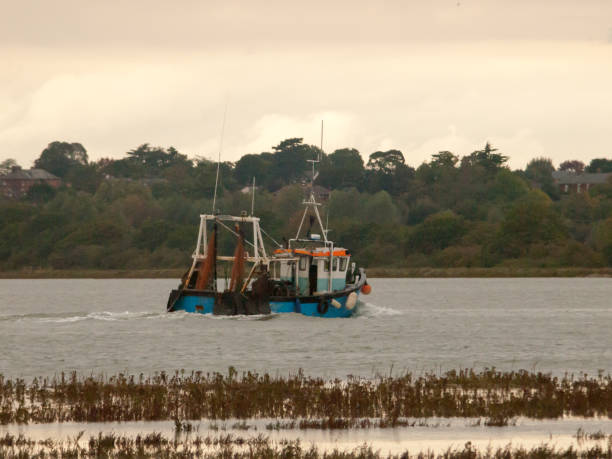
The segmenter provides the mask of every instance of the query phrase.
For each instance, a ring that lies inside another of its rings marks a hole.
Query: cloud
[[[75,0],[34,0],[26,2],[5,2],[0,20],[0,44],[68,48],[76,49],[85,47],[122,49],[128,47],[143,49],[214,50],[234,48],[255,52],[284,47],[345,44],[359,45],[376,43],[441,42],[457,42],[503,40],[542,40],[549,41],[588,40],[593,31],[605,35],[612,7],[608,0],[592,0],[588,2],[576,2],[572,0],[556,0],[553,7],[548,0],[516,0],[511,2],[489,1],[464,1],[459,8],[455,0],[444,0],[436,2],[411,2],[392,0],[378,5],[366,0],[311,1],[307,4],[277,0],[254,2],[235,0],[182,1],[180,8],[164,0],[146,0],[90,2]]]
[[[25,48],[9,51],[0,49],[0,60],[8,65],[0,77],[0,158],[15,157],[24,165],[31,163],[48,143],[55,140],[80,141],[87,149],[91,158],[120,157],[143,142],[164,146],[172,145],[188,155],[216,158],[226,96],[229,102],[223,152],[224,159],[234,161],[244,154],[268,150],[286,137],[303,137],[306,143],[319,144],[321,118],[325,120],[325,151],[347,146],[359,149],[365,160],[373,151],[394,148],[403,150],[409,164],[417,166],[439,150],[450,150],[461,156],[481,147],[488,140],[511,158],[513,167],[523,167],[532,156],[547,155],[558,161],[573,158],[585,160],[609,153],[609,120],[612,116],[612,62],[609,58],[609,47],[600,43],[497,43],[447,44],[436,43],[362,48],[335,46],[297,50],[290,53],[276,50],[249,54],[238,51],[202,52],[159,50],[149,54],[126,50],[112,55],[83,55],[69,50]]]
[[[249,140],[245,147],[245,151],[252,152],[270,151],[272,146],[279,143],[279,133],[284,133],[282,138],[299,137],[305,138],[303,142],[320,146],[321,121],[324,122],[323,149],[329,153],[337,149],[350,145],[352,136],[354,118],[351,114],[333,111],[322,111],[299,117],[281,114],[268,114],[255,121],[248,133]]]

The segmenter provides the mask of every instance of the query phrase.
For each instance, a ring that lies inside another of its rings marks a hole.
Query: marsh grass
[[[385,455],[366,443],[351,450],[336,449],[329,451],[319,450],[315,445],[303,446],[300,440],[282,440],[275,442],[260,434],[256,436],[246,437],[224,434],[212,437],[188,436],[170,439],[158,433],[154,433],[132,437],[106,433],[100,433],[85,442],[49,439],[36,441],[20,435],[16,437],[8,434],[4,437],[0,437],[0,457],[5,458],[137,458],[155,457],[168,458],[226,458],[313,459],[318,458],[341,459],[375,459],[387,457],[397,459],[417,458],[422,459],[443,458],[447,459],[514,458],[612,458],[612,445],[603,446],[597,445],[579,450],[572,446],[562,449],[546,444],[530,449],[509,445],[495,449],[489,447],[481,451],[469,442],[461,447],[450,447],[441,453],[435,453],[431,451],[412,453],[408,451],[395,455]]]
[[[567,375],[559,378],[546,374],[523,371],[499,372],[494,369],[450,371],[444,374],[385,376],[369,379],[353,377],[331,380],[305,376],[302,372],[286,377],[246,372],[240,376],[231,367],[228,374],[198,372],[131,376],[121,374],[109,377],[79,376],[75,373],[52,378],[36,378],[29,384],[22,379],[8,379],[0,376],[0,423],[98,422],[174,420],[183,431],[185,421],[205,419],[213,420],[269,418],[278,419],[320,419],[329,427],[363,418],[378,418],[387,427],[401,426],[402,418],[456,417],[485,418],[486,425],[505,425],[517,416],[540,419],[571,415],[588,417],[599,416],[612,417],[612,377],[601,375],[596,377]]]
[[[606,433],[600,430],[596,432],[591,433],[585,432],[582,428],[578,428],[575,438],[580,442],[588,440],[604,440],[608,438],[610,444],[612,445],[612,433],[607,437]]]
[[[328,419],[306,419],[286,421],[278,421],[266,424],[266,430],[277,430],[308,429],[333,430],[338,429],[358,429],[381,428],[414,427],[428,427],[437,428],[443,426],[450,427],[450,423],[445,424],[438,422],[429,422],[425,419],[417,420],[400,419],[390,420],[386,419],[334,418]]]

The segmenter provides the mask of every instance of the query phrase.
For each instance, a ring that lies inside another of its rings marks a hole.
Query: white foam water
[[[384,316],[396,316],[403,315],[402,311],[391,307],[385,306],[379,306],[375,304],[359,300],[357,306],[357,311],[354,317],[365,318],[372,318]]]

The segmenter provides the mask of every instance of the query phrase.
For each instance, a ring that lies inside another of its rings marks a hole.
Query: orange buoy
[[[370,294],[372,289],[370,285],[366,283],[366,285],[365,283],[361,289],[361,292],[366,295]]]

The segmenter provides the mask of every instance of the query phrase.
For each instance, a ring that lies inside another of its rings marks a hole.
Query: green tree
[[[540,157],[531,160],[527,165],[525,172],[525,176],[551,197],[555,198],[559,198],[559,193],[554,181],[552,174],[555,170],[551,159]]]
[[[358,150],[351,148],[345,148],[336,150],[326,157],[326,161],[322,164],[320,175],[318,182],[327,187],[334,189],[339,189],[358,186],[363,179],[364,171],[364,162]]]
[[[362,202],[362,209],[359,213],[362,215],[361,220],[369,222],[377,222],[381,224],[394,224],[398,222],[398,217],[399,213],[397,208],[394,203],[390,194],[385,191],[380,191],[373,195],[365,197]]]
[[[499,153],[496,153],[497,149],[491,147],[490,143],[487,142],[483,150],[477,150],[469,155],[462,158],[461,166],[464,167],[482,166],[487,172],[493,172],[504,166],[508,159],[508,157]]]
[[[65,177],[72,167],[79,166],[84,166],[88,164],[88,156],[84,147],[79,143],[73,143],[54,141],[45,148],[38,159],[36,159],[34,164],[36,168],[43,169],[59,177]]]
[[[103,174],[115,178],[141,178],[144,174],[142,165],[135,162],[130,158],[124,158],[116,160],[108,158],[102,158],[96,164],[98,171]]]
[[[428,163],[425,162],[419,166],[416,172],[416,178],[428,185],[433,184],[437,182],[441,182],[445,183],[450,180],[454,180],[457,173],[456,165],[460,158],[448,151],[441,151],[438,153],[432,155],[432,160]]]
[[[10,173],[13,168],[15,167],[19,167],[17,161],[14,159],[9,158],[1,162],[0,163],[0,175],[6,174]]]
[[[506,214],[501,226],[497,242],[497,250],[506,255],[516,257],[525,254],[530,245],[537,243],[549,243],[563,238],[567,235],[567,230],[560,216],[554,209],[550,198],[540,190],[532,190],[512,206]]]
[[[363,209],[363,203],[366,198],[355,187],[342,190],[335,190],[331,193],[327,208],[330,215],[330,221],[333,222],[340,218],[348,218],[357,220],[361,220],[358,217]]]
[[[147,143],[127,152],[129,161],[140,166],[140,170],[143,176],[155,177],[161,175],[163,170],[178,164],[191,165],[191,161],[188,160],[187,156],[180,153],[173,147],[170,147],[166,150],[160,147],[152,147]]]
[[[454,168],[460,159],[450,151],[441,151],[438,153],[432,155],[432,159],[430,163],[431,167],[448,168]]]
[[[86,164],[88,165],[74,164],[69,170],[65,176],[65,180],[70,183],[75,190],[85,191],[91,194],[95,193],[98,187],[103,179],[102,175],[98,170],[95,164]]]
[[[166,240],[166,239],[173,229],[173,225],[167,221],[159,220],[147,219],[142,225],[135,238],[135,240],[137,247],[146,249],[152,251],[162,245]]]
[[[612,172],[612,159],[600,158],[596,158],[598,159],[593,159],[587,167],[586,171],[590,173],[607,173]]]
[[[602,253],[608,265],[612,267],[612,216],[597,223],[593,229],[592,241],[595,248]]]
[[[368,161],[367,166],[368,169],[388,175],[392,174],[397,168],[405,164],[405,160],[403,154],[398,150],[389,150],[387,151],[378,151],[371,154]]]
[[[26,195],[26,200],[40,204],[47,202],[54,198],[56,194],[56,189],[45,182],[40,184],[36,184],[30,187]]]
[[[234,176],[238,184],[243,185],[251,185],[254,176],[256,179],[256,184],[263,186],[267,186],[272,167],[274,162],[274,158],[273,154],[265,152],[260,154],[248,154],[243,156],[236,162],[234,170]]]
[[[317,160],[321,155],[319,148],[309,145],[303,144],[303,138],[291,138],[282,141],[278,145],[273,147],[274,154],[273,159],[273,166],[269,183],[270,190],[274,191],[287,184],[294,183],[308,176],[309,172],[309,167],[308,160]]]
[[[467,230],[466,224],[462,217],[458,216],[450,210],[446,210],[427,217],[424,222],[416,226],[413,231],[408,237],[406,247],[408,252],[418,251],[427,254],[429,254],[436,250],[441,250],[451,245],[463,236]]]
[[[506,169],[500,169],[495,177],[494,183],[491,190],[493,198],[500,200],[503,202],[510,202],[528,193],[529,191],[529,186],[519,175]]]
[[[375,193],[380,190],[384,190],[394,195],[398,195],[406,191],[410,187],[410,183],[415,176],[415,172],[413,168],[406,166],[403,154],[398,150],[390,150],[386,151],[378,151],[370,155],[365,174],[366,190],[372,193]]]
[[[566,171],[574,173],[579,174],[583,172],[585,168],[585,166],[583,162],[578,160],[569,160],[562,162],[559,166],[559,170],[562,171]]]

